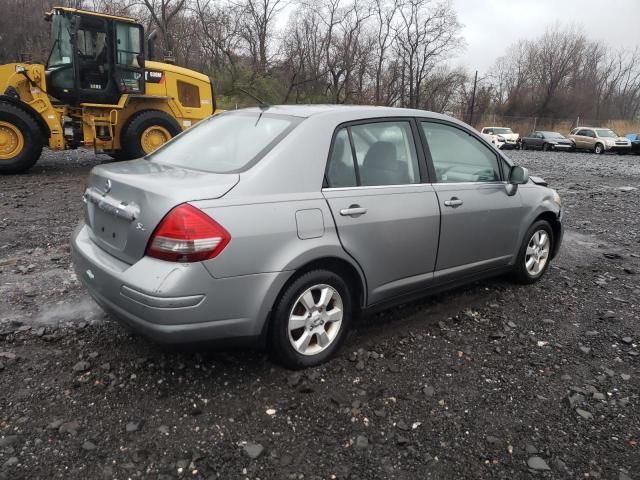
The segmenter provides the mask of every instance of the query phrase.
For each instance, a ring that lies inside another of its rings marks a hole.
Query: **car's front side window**
[[[420,122],[424,133],[435,169],[437,181],[441,183],[484,182],[495,182],[501,180],[497,156],[491,149],[467,132],[461,129],[445,124],[426,122]]]
[[[420,175],[417,152],[410,121],[387,121],[359,124],[342,128],[335,135],[327,170],[327,184],[334,188],[357,186],[377,186],[415,184],[420,182]]]

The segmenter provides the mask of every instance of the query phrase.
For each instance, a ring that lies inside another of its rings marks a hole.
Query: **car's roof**
[[[493,128],[500,128],[511,129],[510,127],[498,126],[486,126],[488,127],[484,127],[484,129]]]
[[[309,104],[305,105],[275,105],[263,110],[258,107],[252,107],[243,109],[243,111],[258,112],[264,111],[265,112],[296,116],[306,118],[320,115],[330,117],[333,113],[342,117],[345,113],[352,114],[354,118],[359,117],[369,118],[382,117],[415,116],[433,118],[446,119],[451,120],[452,118],[445,115],[429,111],[423,110],[379,106],[347,105]]]

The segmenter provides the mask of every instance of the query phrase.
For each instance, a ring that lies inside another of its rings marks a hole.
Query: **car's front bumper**
[[[554,144],[556,145],[552,145],[552,149],[555,150],[560,150],[564,151],[571,150],[575,148],[575,145],[571,144]]]
[[[82,224],[75,231],[72,240],[72,253],[74,266],[78,277],[99,305],[133,330],[160,342],[177,343],[231,339],[251,343],[261,337],[264,325],[277,294],[290,276],[291,272],[264,273],[223,278],[213,278],[202,263],[176,263],[145,257],[133,265],[128,265],[101,249],[89,238],[88,227]]]
[[[499,149],[503,149],[507,150],[511,149],[516,149],[520,147],[520,143],[518,142],[497,142],[496,144]]]
[[[610,152],[631,152],[631,145],[615,145],[611,146],[605,145],[605,151]]]
[[[558,213],[556,221],[554,227],[554,234],[555,236],[553,244],[553,251],[551,255],[552,259],[556,257],[560,249],[562,242],[564,234],[563,217],[564,211],[562,207],[561,207]]]

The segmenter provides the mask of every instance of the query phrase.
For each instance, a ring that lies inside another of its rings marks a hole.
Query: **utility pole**
[[[469,119],[469,124],[473,126],[473,115],[475,104],[476,91],[478,75],[478,71],[476,69],[475,75],[473,89]]]

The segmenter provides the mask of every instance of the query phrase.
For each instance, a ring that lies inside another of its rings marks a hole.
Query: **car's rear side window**
[[[265,112],[253,112],[233,111],[220,114],[203,121],[172,140],[146,158],[152,161],[216,173],[233,173],[248,169],[263,157],[301,122],[302,118]]]
[[[501,180],[497,157],[491,148],[463,130],[449,125],[429,122],[421,122],[422,127],[428,146],[438,182],[443,183],[480,182],[493,182]]]
[[[420,175],[416,147],[410,121],[387,121],[358,124],[340,129],[335,135],[327,168],[327,183],[329,187],[338,188],[343,187],[399,185],[420,183]]]
[[[343,187],[354,187],[358,185],[353,157],[347,128],[343,128],[337,132],[335,136],[328,165],[327,174],[327,179],[330,186],[338,188]]]

